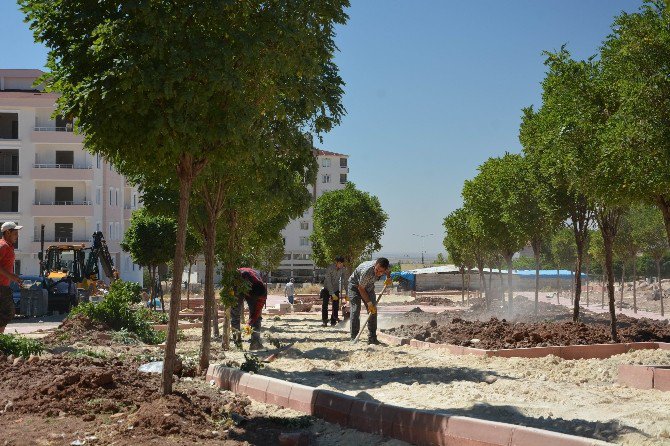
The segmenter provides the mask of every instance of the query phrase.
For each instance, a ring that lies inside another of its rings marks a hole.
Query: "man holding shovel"
[[[381,257],[374,261],[367,261],[360,264],[351,275],[349,279],[349,290],[351,306],[351,339],[355,340],[360,330],[360,319],[361,305],[365,304],[369,316],[368,327],[369,332],[368,339],[368,344],[381,344],[377,339],[376,331],[377,329],[377,313],[375,289],[375,281],[385,274],[387,278],[385,285],[393,284],[390,277],[390,264],[387,258]]]

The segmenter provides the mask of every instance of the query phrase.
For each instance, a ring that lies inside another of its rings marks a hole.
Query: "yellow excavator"
[[[76,306],[79,302],[79,295],[87,295],[95,289],[100,279],[99,263],[101,265],[106,277],[112,282],[119,278],[118,271],[114,268],[114,264],[102,232],[98,231],[93,234],[93,243],[89,248],[84,245],[65,244],[51,245],[44,251],[44,224],[41,228],[41,250],[38,254],[40,265],[41,276],[45,278],[45,285],[49,293],[49,311],[69,312],[72,306]]]

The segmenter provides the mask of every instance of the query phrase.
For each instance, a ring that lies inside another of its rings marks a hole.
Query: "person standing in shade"
[[[0,229],[2,236],[0,240],[0,333],[4,333],[6,325],[14,319],[15,309],[10,283],[15,282],[21,286],[22,281],[14,272],[15,258],[14,245],[18,242],[19,231],[23,227],[17,225],[13,222],[5,222]]]
[[[325,328],[328,324],[328,312],[331,301],[332,303],[332,308],[330,320],[330,326],[336,325],[339,320],[339,305],[340,291],[342,287],[342,283],[344,272],[344,258],[340,256],[335,258],[335,262],[326,268],[325,273],[324,286],[320,292],[320,296],[322,300],[322,324]]]
[[[286,284],[285,289],[285,295],[287,298],[290,304],[294,304],[294,292],[295,294],[294,278],[291,278],[289,282]]]
[[[351,335],[352,340],[356,338],[360,330],[360,319],[361,305],[364,304],[370,316],[368,323],[368,344],[381,344],[377,339],[376,331],[377,329],[377,313],[375,289],[375,281],[385,274],[386,278],[385,285],[391,285],[392,281],[390,277],[390,264],[387,258],[381,257],[374,261],[367,261],[362,263],[354,270],[349,279],[349,294],[351,305],[351,317],[350,321]]]

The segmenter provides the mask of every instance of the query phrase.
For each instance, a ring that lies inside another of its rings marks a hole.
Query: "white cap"
[[[20,226],[15,223],[10,221],[11,222],[7,222],[3,223],[0,229],[0,232],[4,233],[5,231],[10,230],[19,230],[23,228],[23,226]]]

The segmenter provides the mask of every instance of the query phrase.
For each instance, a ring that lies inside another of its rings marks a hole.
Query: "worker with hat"
[[[0,333],[4,333],[7,324],[14,318],[15,310],[10,283],[15,282],[20,286],[23,282],[14,272],[15,256],[14,247],[18,240],[19,236],[19,231],[22,227],[13,222],[4,222],[0,228],[2,235],[0,242]]]

